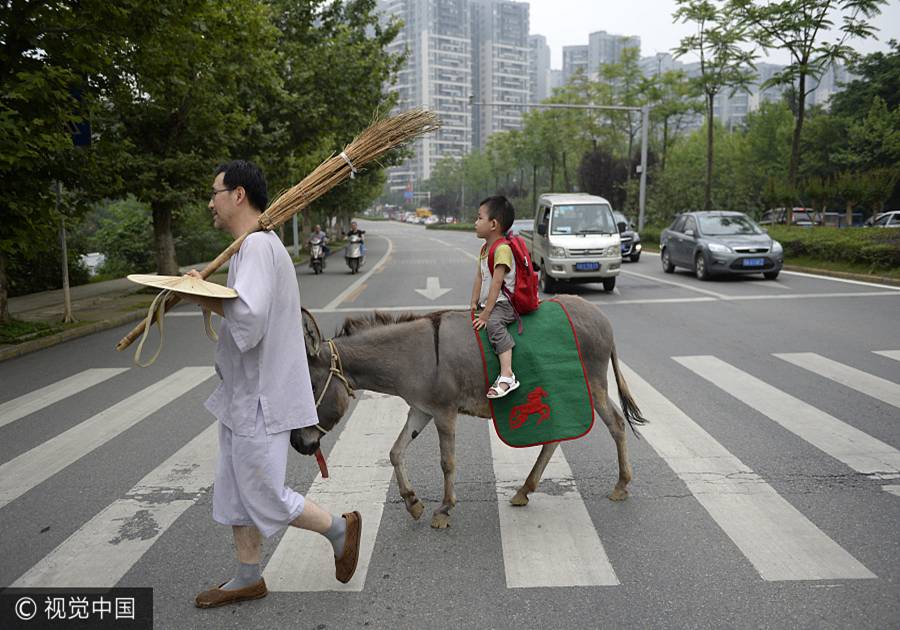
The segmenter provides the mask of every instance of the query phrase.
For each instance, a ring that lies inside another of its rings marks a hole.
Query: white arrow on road
[[[440,286],[438,277],[428,277],[427,280],[425,289],[415,289],[416,292],[433,301],[451,290],[450,288],[441,288]]]

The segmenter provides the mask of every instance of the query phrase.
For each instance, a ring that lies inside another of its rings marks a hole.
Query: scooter
[[[325,266],[324,249],[324,245],[321,238],[314,237],[309,240],[309,263],[311,267],[316,275],[321,274]]]
[[[359,269],[363,262],[362,247],[362,237],[358,235],[354,234],[349,237],[349,241],[345,251],[345,259],[352,275],[358,273]]]

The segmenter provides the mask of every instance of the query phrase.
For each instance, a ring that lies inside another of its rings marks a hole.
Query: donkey
[[[433,418],[438,432],[444,484],[443,503],[433,512],[431,528],[447,528],[450,523],[450,512],[457,502],[454,489],[456,420],[459,413],[490,419],[481,354],[468,311],[438,311],[422,315],[387,315],[376,311],[371,317],[347,318],[332,340],[323,340],[313,315],[303,310],[303,327],[314,393],[319,404],[319,426],[293,430],[290,443],[304,455],[316,452],[322,434],[333,428],[347,410],[352,389],[370,390],[401,397],[410,405],[407,421],[389,454],[407,511],[417,521],[425,509],[408,480],[404,459],[406,449]],[[619,477],[608,498],[617,502],[626,499],[632,474],[627,451],[625,425],[646,424],[620,372],[610,322],[597,307],[578,296],[557,297],[568,312],[578,336],[582,357],[586,366],[595,409],[607,427],[617,447]],[[510,502],[515,506],[526,506],[558,444],[544,444],[531,471]],[[619,392],[621,413],[608,395],[607,369],[611,359]]]

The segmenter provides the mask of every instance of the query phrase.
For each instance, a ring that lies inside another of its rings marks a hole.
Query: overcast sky
[[[658,52],[670,52],[684,36],[693,32],[689,25],[673,23],[672,15],[676,6],[675,0],[530,0],[530,33],[545,35],[551,50],[551,66],[555,69],[562,68],[562,47],[570,45],[587,45],[589,33],[604,30],[613,34],[641,36],[641,56],[651,56]],[[851,44],[862,53],[887,50],[887,43],[891,38],[900,40],[900,0],[889,0],[888,4],[882,7],[882,12],[873,22],[879,29],[878,40],[854,40]],[[778,51],[771,51],[767,60],[773,63],[787,63],[788,56]]]

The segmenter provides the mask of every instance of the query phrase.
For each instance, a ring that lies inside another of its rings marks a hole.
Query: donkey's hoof
[[[625,501],[628,497],[628,491],[624,489],[615,488],[608,496],[609,499],[613,501]]]
[[[514,506],[526,506],[529,501],[528,495],[521,490],[520,490],[510,499],[510,503]]]
[[[407,508],[410,514],[414,520],[419,520],[422,515],[424,511],[424,506],[422,502],[417,499],[412,505]]]
[[[450,516],[446,514],[440,513],[435,513],[432,518],[431,527],[435,529],[444,529],[450,527]]]

